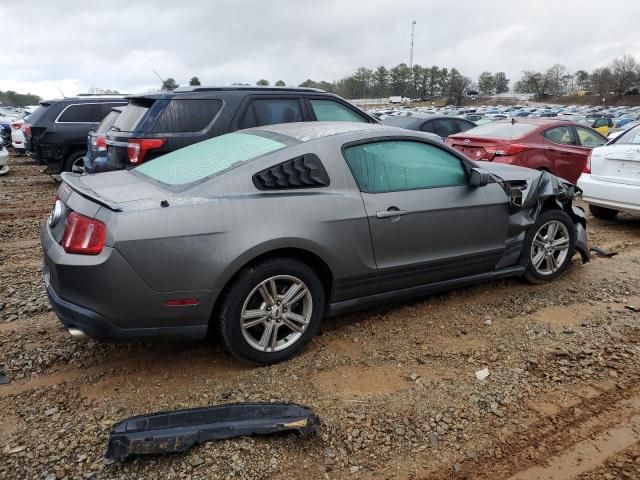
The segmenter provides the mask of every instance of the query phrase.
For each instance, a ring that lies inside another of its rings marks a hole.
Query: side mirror
[[[475,187],[480,187],[485,186],[489,183],[490,175],[486,172],[479,168],[470,168],[470,186]]]

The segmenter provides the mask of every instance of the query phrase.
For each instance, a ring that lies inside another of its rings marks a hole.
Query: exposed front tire
[[[65,160],[64,165],[64,171],[68,172],[79,173],[81,174],[84,173],[84,157],[87,153],[83,151],[72,152]]]
[[[560,276],[568,268],[575,251],[576,232],[574,223],[566,212],[559,210],[549,210],[541,215],[526,234],[523,246],[523,253],[527,260],[524,278],[531,283],[536,284],[546,283]]]
[[[316,333],[324,313],[325,293],[321,281],[309,266],[292,258],[281,257],[266,260],[243,270],[224,294],[218,318],[221,337],[227,350],[236,357],[258,363],[266,364],[275,363],[286,359],[298,353]]]
[[[589,210],[591,214],[595,217],[599,219],[610,220],[614,219],[618,215],[618,210],[603,207],[594,205],[589,205]]]

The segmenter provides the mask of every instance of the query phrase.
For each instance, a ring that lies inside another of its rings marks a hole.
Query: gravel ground
[[[277,366],[255,367],[241,363],[224,354],[218,343],[165,343],[118,345],[77,342],[64,331],[50,309],[41,283],[39,225],[48,214],[58,184],[25,157],[11,157],[11,172],[0,180],[0,371],[12,378],[9,384],[0,386],[0,478],[33,479],[127,479],[150,478],[220,479],[431,478],[595,479],[640,478],[640,314],[627,307],[640,305],[640,216],[624,215],[609,223],[590,218],[590,243],[619,252],[612,258],[595,257],[587,266],[576,260],[566,275],[550,285],[530,286],[517,280],[499,281],[329,320],[303,354]],[[291,435],[210,442],[183,454],[146,457],[120,464],[102,460],[111,425],[131,415],[236,401],[292,401],[313,407],[323,423],[316,435],[302,439]],[[479,382],[474,373],[486,367],[490,371],[487,379]]]

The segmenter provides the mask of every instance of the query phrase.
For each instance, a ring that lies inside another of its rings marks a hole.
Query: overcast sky
[[[296,85],[308,78],[333,81],[352,73],[358,67],[394,66],[401,62],[408,63],[411,23],[416,20],[414,64],[455,67],[475,80],[482,70],[505,71],[514,84],[523,69],[544,69],[555,63],[565,64],[570,71],[600,67],[626,52],[640,60],[640,0],[609,3],[598,0],[457,0],[453,1],[415,0],[314,0],[254,0],[245,1],[175,0],[133,1],[39,0],[21,1],[0,0],[0,30],[3,40],[0,52],[0,90],[31,92],[47,98],[59,96],[59,88],[68,96],[95,86],[133,93],[160,86],[152,69],[185,85],[194,74],[206,85],[222,85],[237,82],[255,83],[260,78]]]

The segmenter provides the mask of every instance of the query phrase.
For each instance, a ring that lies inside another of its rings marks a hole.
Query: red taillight
[[[31,125],[26,123],[24,123],[23,126],[23,128],[25,135],[30,136],[31,136]]]
[[[491,147],[485,147],[486,151],[496,156],[513,156],[523,152],[530,149],[530,147],[526,145],[516,144],[508,144],[504,145],[500,145]]]
[[[104,246],[106,238],[106,226],[103,222],[78,214],[72,211],[67,217],[65,221],[65,228],[63,238],[61,243],[64,249],[67,253],[91,255],[96,255],[100,253]]]
[[[12,124],[11,122],[11,127],[16,130],[20,130],[22,126],[22,124],[18,122],[13,122]]]
[[[148,151],[162,147],[167,140],[163,138],[153,138],[151,139],[131,139],[128,143],[128,157],[131,164],[138,164],[144,162],[146,155]]]
[[[588,155],[587,159],[584,166],[583,167],[582,173],[589,174],[591,173],[591,164],[592,152],[590,151]]]
[[[93,147],[97,148],[98,151],[106,151],[107,149],[106,136],[102,135],[99,135],[93,138]]]

